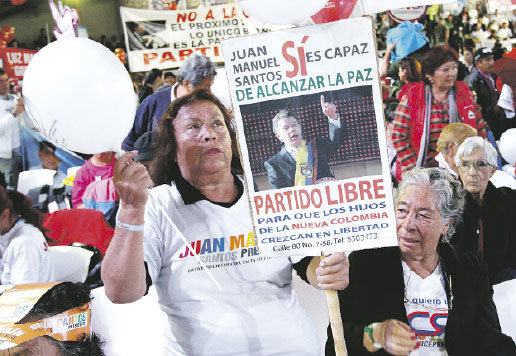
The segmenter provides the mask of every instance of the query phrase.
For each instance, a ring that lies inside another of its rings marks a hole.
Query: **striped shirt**
[[[410,170],[416,166],[417,158],[417,154],[412,147],[410,137],[410,109],[408,103],[408,98],[405,96],[398,106],[396,111],[393,129],[392,140],[397,152],[398,161],[401,165],[403,173]],[[444,101],[437,101],[433,97],[430,121],[430,134],[428,154],[428,159],[433,158],[437,155],[437,141],[444,127],[449,124],[449,105],[447,97]],[[478,135],[482,137],[486,137],[488,128],[486,123],[482,118],[478,106],[475,107],[477,121],[477,125]]]

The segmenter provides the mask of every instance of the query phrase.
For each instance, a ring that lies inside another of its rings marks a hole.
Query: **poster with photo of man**
[[[223,42],[224,58],[230,86],[241,153],[256,235],[255,239],[264,254],[307,255],[397,245],[389,166],[387,157],[376,49],[372,21],[368,18],[356,18],[333,23],[292,29],[241,39],[231,39]]]

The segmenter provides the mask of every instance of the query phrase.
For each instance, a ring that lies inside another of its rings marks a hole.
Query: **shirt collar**
[[[235,175],[233,175],[235,184],[237,188],[237,195],[233,202],[227,203],[215,202],[210,200],[203,195],[199,190],[194,187],[187,181],[182,177],[176,179],[175,183],[178,190],[185,205],[193,204],[199,201],[206,200],[214,204],[224,207],[228,208],[232,206],[240,199],[242,195],[244,190],[242,181]]]
[[[3,250],[9,245],[11,239],[18,234],[18,230],[21,229],[22,224],[19,223],[24,222],[24,218],[19,218],[13,225],[11,229],[8,232],[3,235],[1,235],[0,242],[0,249]]]
[[[4,95],[0,95],[0,99],[4,100],[8,100],[9,101],[14,99],[15,97],[14,95],[8,92]]]

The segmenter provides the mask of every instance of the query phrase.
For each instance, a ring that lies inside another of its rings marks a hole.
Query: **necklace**
[[[418,306],[423,307],[428,310],[436,312],[442,312],[447,309],[448,311],[452,310],[453,306],[453,302],[454,298],[452,288],[452,280],[451,275],[446,274],[443,268],[441,266],[440,274],[442,277],[443,286],[446,292],[449,292],[446,297],[448,302],[447,307],[436,307],[425,303],[411,302],[407,295],[407,291],[409,287],[412,273],[412,269],[403,261],[408,269],[408,276],[405,282],[406,269],[403,270],[404,286],[404,303],[405,307],[413,306]],[[436,266],[432,272],[427,278],[431,276],[435,272],[439,265],[442,265],[438,256]]]

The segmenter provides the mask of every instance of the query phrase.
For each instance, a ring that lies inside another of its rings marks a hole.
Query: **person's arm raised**
[[[387,44],[386,50],[381,62],[380,71],[379,76],[380,74],[380,79],[386,78],[389,67],[391,60],[391,54],[395,47],[395,42],[390,42],[392,43]]]
[[[101,276],[104,283],[106,295],[113,303],[129,303],[137,300],[145,294],[146,288],[146,273],[144,265],[143,248],[143,231],[135,231],[144,225],[145,206],[148,196],[148,189],[152,187],[152,181],[146,169],[142,164],[131,161],[137,154],[133,152],[127,152],[118,159],[114,171],[114,184],[119,195],[121,204],[117,216],[117,226],[113,237],[102,264]]]

